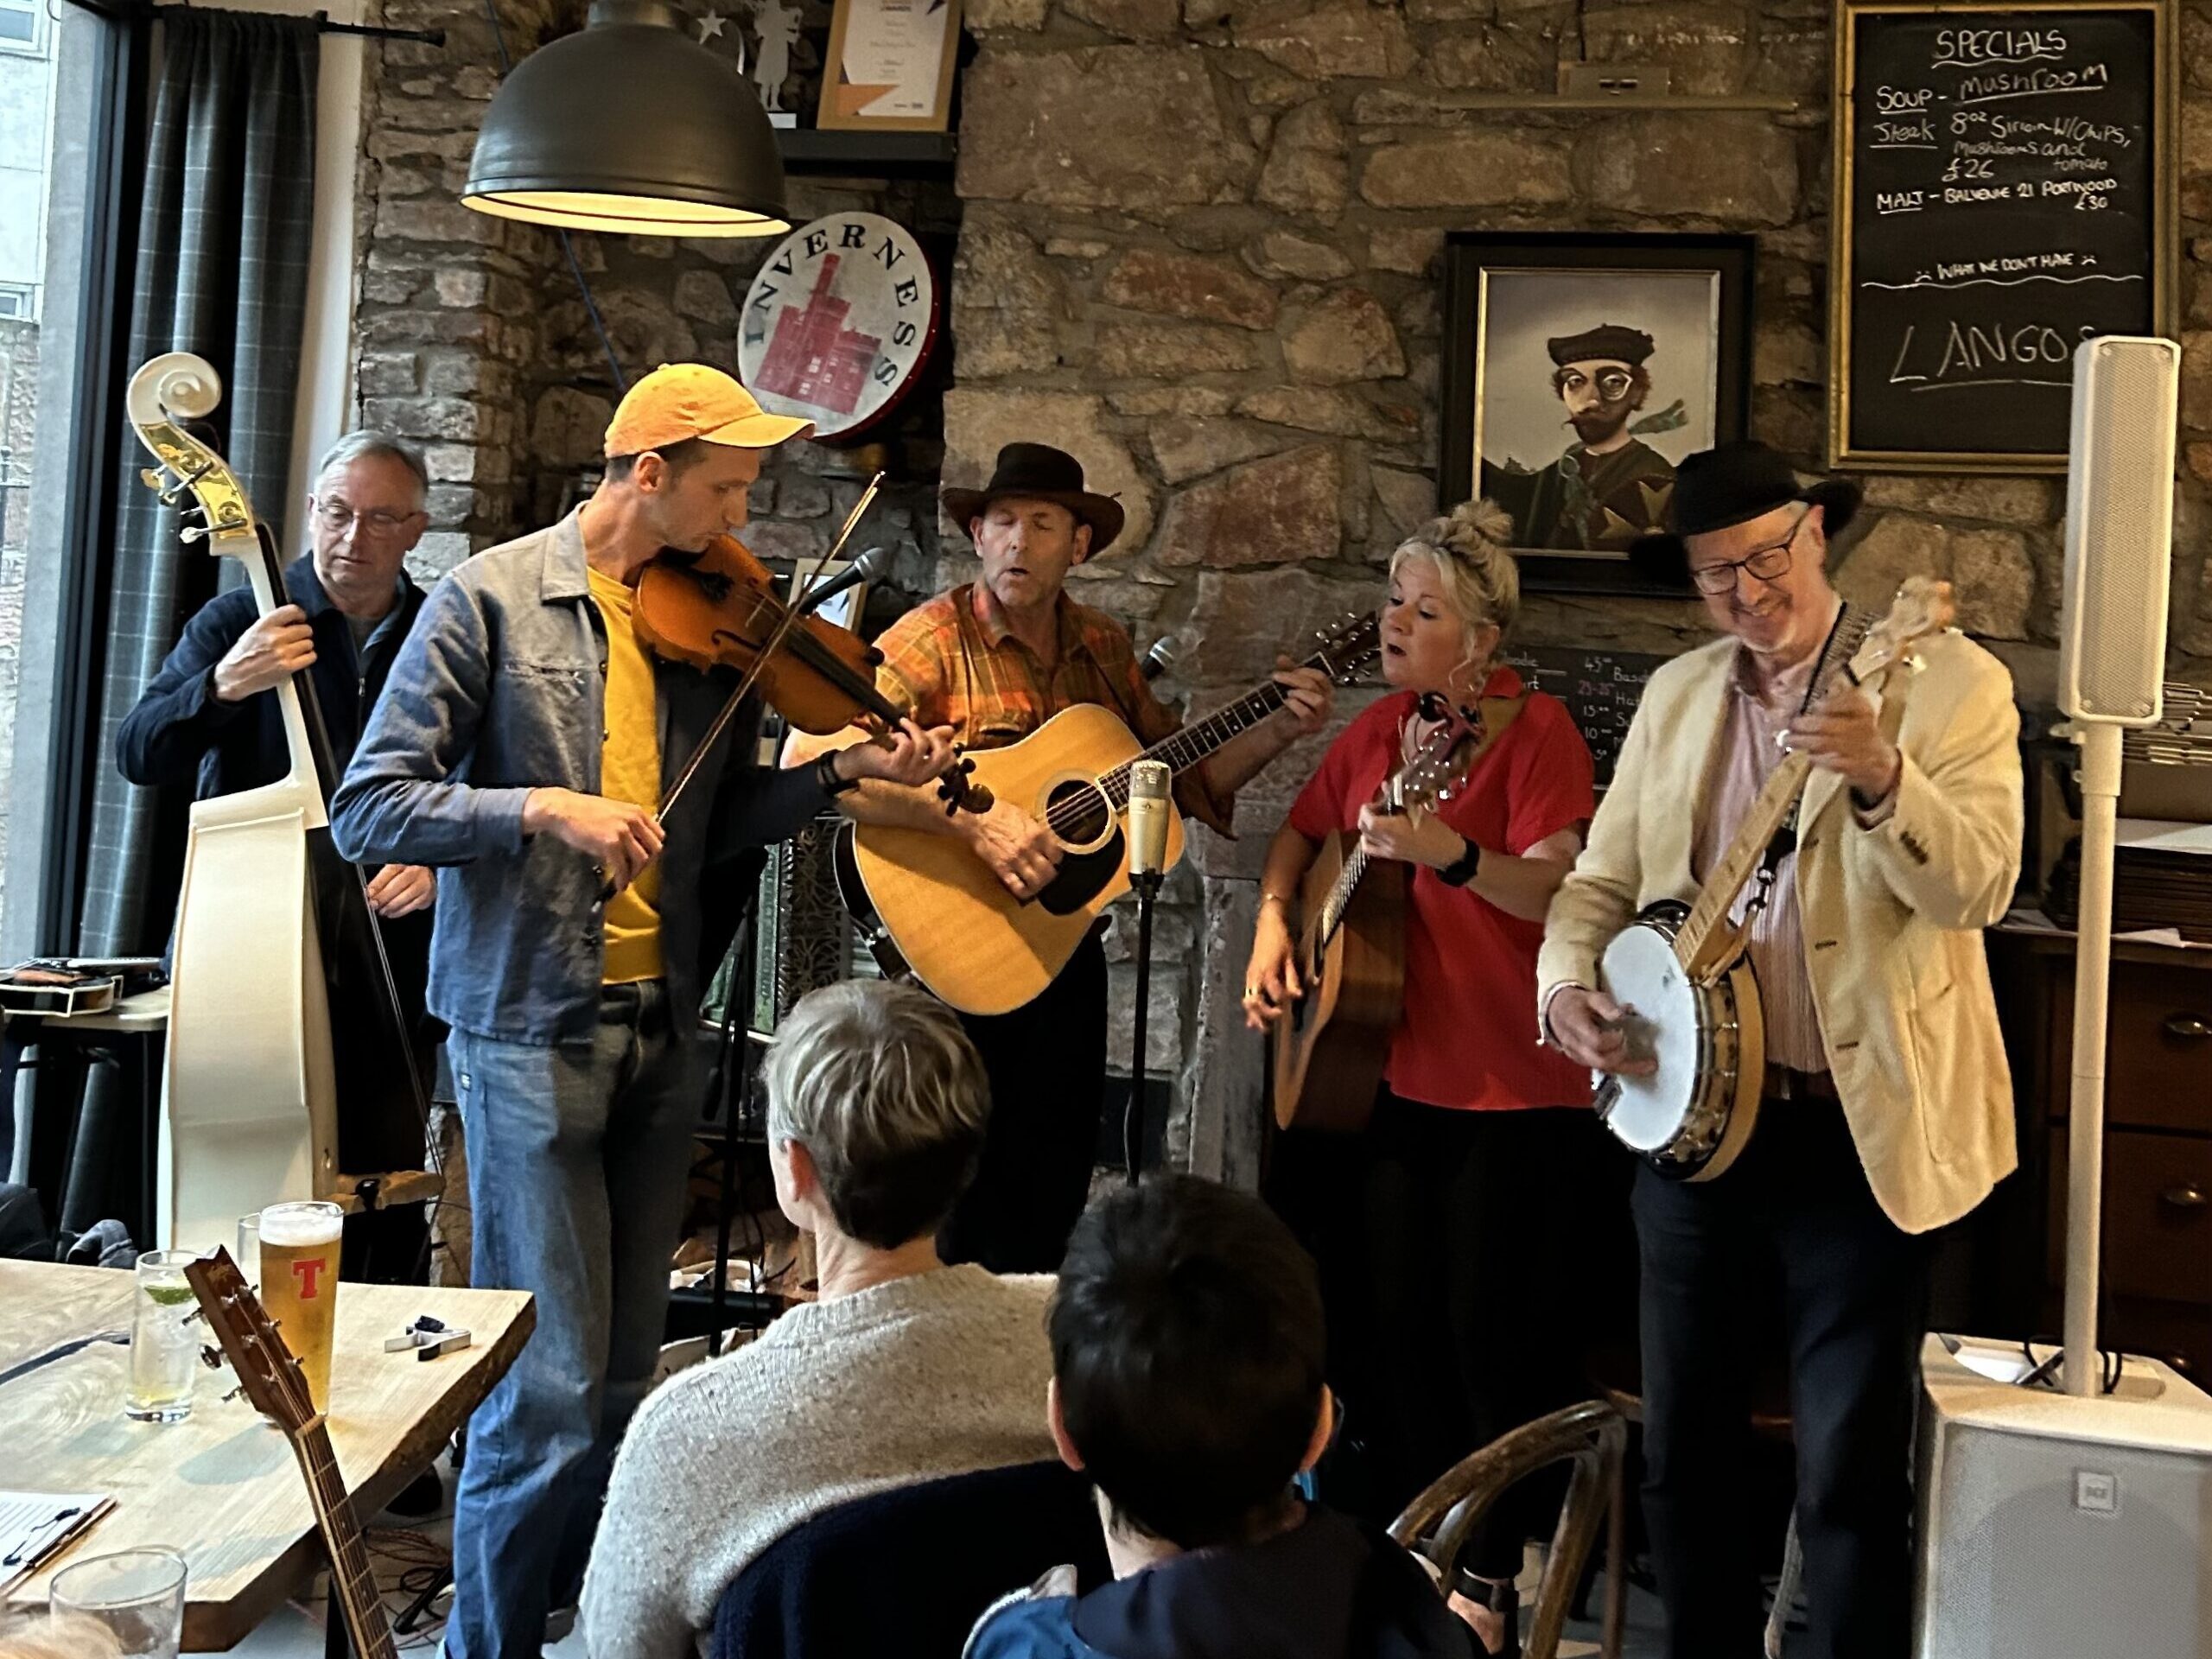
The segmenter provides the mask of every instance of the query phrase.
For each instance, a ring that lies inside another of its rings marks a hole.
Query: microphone
[[[1172,804],[1170,799],[1171,770],[1164,762],[1141,760],[1132,764],[1128,819],[1128,866],[1132,878],[1159,878],[1165,871]]]
[[[800,615],[812,614],[834,597],[861,583],[877,582],[887,574],[895,556],[891,550],[882,546],[872,546],[856,556],[842,572],[808,594],[798,607]]]
[[[1140,663],[1141,674],[1147,682],[1155,680],[1172,670],[1182,654],[1183,646],[1173,634],[1161,636],[1148,650]]]

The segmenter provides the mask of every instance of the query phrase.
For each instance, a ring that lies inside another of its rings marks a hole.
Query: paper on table
[[[0,1491],[0,1595],[29,1575],[62,1544],[95,1523],[114,1503],[112,1494],[65,1494]]]

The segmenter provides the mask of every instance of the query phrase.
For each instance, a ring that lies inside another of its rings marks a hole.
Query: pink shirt
[[[1739,647],[1732,669],[1721,737],[1709,786],[1702,794],[1693,846],[1693,875],[1700,882],[1722,855],[1764,784],[1783,757],[1781,737],[1802,704],[1819,654],[1773,678],[1762,698],[1752,675],[1752,653]],[[1747,948],[1759,984],[1769,1062],[1808,1072],[1829,1069],[1810,986],[1795,881],[1795,851],[1779,861],[1767,903],[1753,924]],[[1759,884],[1756,877],[1745,885],[1731,911],[1731,922],[1739,923]]]

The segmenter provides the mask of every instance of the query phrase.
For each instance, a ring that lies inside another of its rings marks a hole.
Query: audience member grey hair
[[[980,1058],[951,1010],[916,987],[856,980],[820,988],[802,998],[779,1027],[766,1064],[769,1135],[805,1147],[838,1227],[859,1243],[891,1250],[935,1230],[973,1177],[989,1110],[988,1086]]]
[[[360,459],[386,459],[397,462],[409,472],[416,480],[418,507],[426,498],[429,481],[425,462],[418,450],[392,435],[372,429],[359,429],[341,435],[321,456],[314,475],[317,484],[334,468],[341,467]]]

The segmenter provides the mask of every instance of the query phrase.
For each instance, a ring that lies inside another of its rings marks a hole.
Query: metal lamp
[[[571,229],[698,238],[763,237],[789,231],[784,169],[772,129],[753,88],[726,61],[686,37],[678,14],[662,0],[594,0],[584,29],[545,45],[515,66],[489,105],[475,147],[463,201],[481,213]]]

